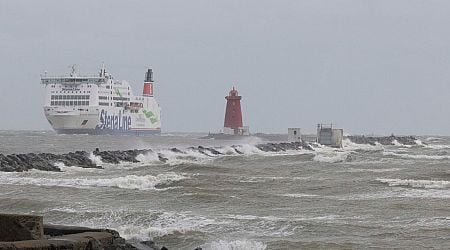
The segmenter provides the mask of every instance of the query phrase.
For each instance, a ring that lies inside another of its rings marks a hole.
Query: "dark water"
[[[343,150],[318,148],[316,152],[298,151],[279,153],[263,153],[251,145],[260,142],[255,139],[239,143],[244,155],[237,155],[229,146],[232,142],[195,139],[198,135],[167,135],[159,137],[60,136],[51,132],[24,132],[2,131],[0,135],[0,154],[31,152],[66,152],[75,150],[149,148],[166,155],[170,160],[165,164],[158,162],[156,153],[137,157],[142,163],[134,164],[105,165],[98,159],[93,159],[106,168],[101,170],[62,166],[63,173],[35,171],[23,173],[0,173],[0,212],[43,214],[46,222],[51,223],[113,228],[130,240],[152,240],[171,249],[192,249],[200,245],[204,249],[265,249],[334,248],[450,248],[450,137],[422,137],[421,141],[430,145],[407,147],[403,145],[383,146],[356,145],[346,141]],[[187,150],[188,146],[221,146],[219,150],[228,155],[219,157],[207,156]],[[176,147],[188,151],[187,155],[177,154],[166,149]]]

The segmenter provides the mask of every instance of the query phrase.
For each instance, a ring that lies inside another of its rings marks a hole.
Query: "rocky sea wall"
[[[100,158],[102,163],[110,164],[129,163],[136,163],[140,162],[137,156],[152,153],[156,154],[159,161],[163,163],[167,162],[168,158],[164,153],[158,152],[154,152],[150,149],[117,150],[115,151],[102,151],[98,149],[92,152],[78,151],[63,154],[43,153],[12,154],[6,155],[0,154],[0,171],[7,172],[20,172],[32,169],[47,171],[61,171],[58,162],[67,166],[75,166],[83,168],[103,168],[95,162],[95,158]],[[400,136],[377,137],[355,136],[348,136],[347,139],[354,143],[374,145],[378,143],[384,145],[393,145],[397,144],[412,145],[417,145],[417,139],[412,136]],[[309,150],[314,151],[315,145],[304,142],[280,142],[278,143],[268,143],[253,145],[258,149],[264,152],[281,152],[289,150]],[[220,151],[221,147],[207,147],[199,146],[185,149],[172,148],[168,151],[179,154],[188,154],[187,151],[196,152],[209,157],[213,157],[225,154]],[[231,146],[232,150],[237,154],[245,154],[239,146]]]
[[[57,163],[61,163],[67,166],[75,166],[83,168],[102,168],[102,166],[97,165],[93,158],[99,157],[103,163],[116,164],[124,162],[135,163],[140,162],[137,158],[138,155],[144,155],[150,153],[155,153],[150,149],[136,149],[130,150],[102,151],[97,149],[91,153],[84,151],[77,151],[64,154],[42,153],[12,154],[6,155],[0,154],[0,171],[9,172],[19,172],[34,169],[46,171],[61,171]],[[271,143],[255,145],[260,150],[266,152],[277,152],[289,150],[298,150],[303,149],[312,150],[311,146],[307,144],[299,142],[293,142],[291,143]],[[206,156],[218,156],[223,154],[216,148],[199,146],[197,147],[191,147],[185,150],[171,147],[170,151],[180,154],[187,154],[187,150],[197,152]],[[169,159],[162,153],[156,153],[160,162],[164,163]],[[237,154],[245,154],[236,146],[231,146]]]
[[[387,136],[369,136],[359,135],[355,135],[353,136],[347,136],[345,137],[351,141],[351,142],[359,144],[364,144],[375,145],[378,143],[382,145],[393,145],[397,144],[408,145],[417,145],[417,138],[413,136],[393,136],[395,135]]]

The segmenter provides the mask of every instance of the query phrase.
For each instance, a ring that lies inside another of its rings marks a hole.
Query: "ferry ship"
[[[153,94],[153,73],[151,68],[146,73],[142,95],[133,95],[130,84],[126,81],[117,81],[108,73],[103,65],[98,75],[90,76],[82,76],[78,74],[76,66],[72,66],[72,72],[68,75],[60,77],[54,76],[47,76],[47,72],[41,78],[41,82],[45,87],[46,93],[44,107],[45,116],[52,127],[58,134],[132,134],[136,135],[161,134],[161,110]]]

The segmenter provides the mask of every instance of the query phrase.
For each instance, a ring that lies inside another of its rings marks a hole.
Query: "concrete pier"
[[[0,214],[0,249],[29,250],[50,250],[83,249],[118,249],[131,250],[137,248],[125,242],[125,239],[121,238],[117,231],[106,229],[95,229],[80,227],[61,226],[49,225],[43,225],[43,216],[11,214]]]

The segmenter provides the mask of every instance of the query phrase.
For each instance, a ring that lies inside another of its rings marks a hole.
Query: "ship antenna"
[[[102,62],[102,67],[100,73],[100,77],[105,77],[106,75],[106,70],[104,62]]]

